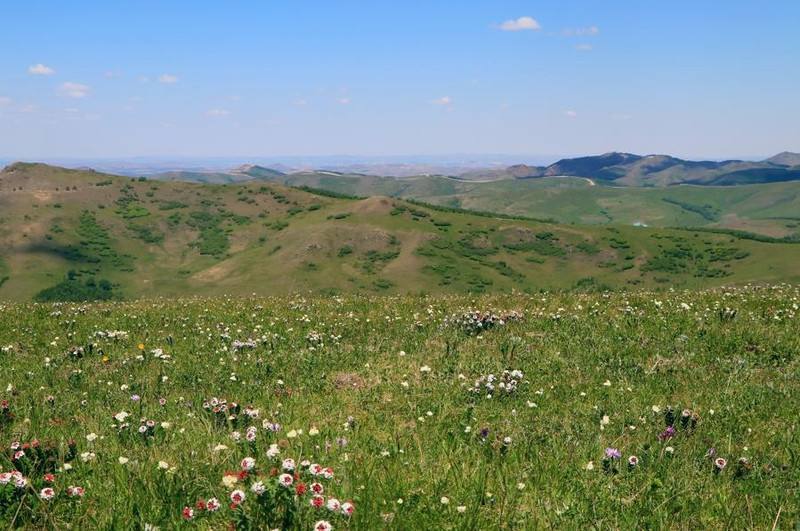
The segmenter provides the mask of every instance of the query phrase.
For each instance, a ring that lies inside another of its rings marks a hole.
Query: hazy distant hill
[[[267,180],[274,180],[282,178],[286,175],[284,172],[278,170],[257,165],[245,164],[231,171],[232,174],[245,176],[251,178]]]
[[[512,166],[503,171],[486,172],[494,178],[503,175],[507,178],[538,178],[550,176],[572,176],[588,178],[606,184],[621,186],[666,186],[684,184],[723,186],[800,180],[800,169],[791,167],[800,164],[800,154],[784,152],[764,161],[757,162],[733,160],[725,161],[689,161],[666,155],[651,155],[643,156],[627,153],[614,152],[595,156],[563,159],[547,167]]]
[[[192,182],[212,184],[228,184],[256,180],[278,180],[286,174],[276,170],[255,165],[244,165],[226,172],[177,171],[166,172],[149,175],[148,177],[155,180]]]
[[[765,162],[769,162],[774,164],[786,166],[800,166],[800,153],[782,152],[766,160]]]
[[[514,219],[436,208],[389,197],[354,199],[257,180],[225,185],[147,180],[19,162],[0,172],[0,299],[163,296],[218,294],[285,293],[294,291],[441,292],[535,290],[547,288],[694,286],[757,281],[799,281],[800,245],[739,234],[615,226],[564,225],[528,219]],[[446,189],[447,184],[475,184],[440,178],[429,192]],[[348,179],[340,174],[307,174],[316,179]]]

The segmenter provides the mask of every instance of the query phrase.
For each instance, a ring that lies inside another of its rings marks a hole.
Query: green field
[[[471,293],[545,290],[700,287],[757,282],[800,281],[800,245],[777,238],[756,238],[747,234],[637,227],[622,223],[603,226],[558,223],[454,211],[387,197],[347,199],[266,182],[224,185],[150,181],[30,164],[16,164],[0,175],[0,279],[0,299],[52,301],[194,295],[320,293]],[[682,208],[662,201],[667,208]]]
[[[421,297],[320,297],[192,299],[84,304],[0,304],[0,441],[0,523],[7,528],[48,529],[311,529],[324,520],[337,529],[526,529],[547,528],[794,529],[800,520],[798,430],[800,344],[797,288],[779,286],[699,292]],[[322,485],[324,509],[311,507],[313,483]],[[332,468],[332,478],[312,475],[310,463]],[[294,459],[296,476],[282,476],[285,459]],[[216,413],[216,397],[237,405]],[[219,510],[207,510],[211,499],[220,500]]]

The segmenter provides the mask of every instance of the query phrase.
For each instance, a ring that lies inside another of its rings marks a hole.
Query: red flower
[[[239,479],[241,480],[245,480],[248,476],[248,472],[244,470],[241,470],[238,474]]]
[[[185,506],[182,511],[182,517],[186,520],[190,520],[192,519],[194,515],[193,510],[189,506]]]
[[[325,502],[323,496],[319,495],[313,495],[310,501],[311,506],[315,508],[322,508]]]
[[[299,483],[296,487],[295,491],[297,495],[301,496],[306,493],[307,489],[306,485],[304,483]]]
[[[43,476],[44,481],[48,483],[51,483],[55,481],[55,475],[51,473],[48,473]]]
[[[196,509],[201,510],[201,511],[206,510],[206,504],[205,500],[201,499],[198,499],[195,505]]]

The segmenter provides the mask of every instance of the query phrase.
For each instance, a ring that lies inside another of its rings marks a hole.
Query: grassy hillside
[[[290,293],[295,291],[344,292],[355,290],[378,293],[492,291],[638,286],[643,287],[699,286],[756,281],[800,281],[800,245],[761,242],[732,235],[618,226],[603,227],[563,225],[444,211],[385,197],[356,200],[316,194],[271,183],[255,182],[233,185],[213,185],[133,179],[33,164],[15,164],[0,175],[0,270],[7,279],[0,287],[0,299],[104,298],[198,294]]]
[[[631,225],[640,224],[657,227],[714,227],[744,230],[779,237],[800,233],[800,182],[786,182],[741,186],[693,186],[689,185],[653,188],[603,186],[588,179],[576,177],[548,177],[526,180],[500,180],[489,182],[467,182],[448,177],[424,176],[402,179],[371,176],[306,172],[284,175],[279,181],[294,186],[310,186],[346,194],[362,196],[385,195],[419,200],[430,203],[466,209],[555,220],[562,223]]]

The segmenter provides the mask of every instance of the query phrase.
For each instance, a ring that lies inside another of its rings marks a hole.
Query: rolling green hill
[[[230,183],[251,180],[272,181],[293,186],[309,186],[343,194],[367,197],[379,195],[416,200],[451,207],[552,220],[563,223],[644,225],[658,227],[705,227],[748,231],[774,237],[789,237],[800,233],[800,166],[791,166],[800,155],[785,152],[761,162],[733,161],[688,161],[665,155],[642,156],[618,153],[562,160],[548,167],[512,166],[504,170],[490,170],[485,173],[471,172],[462,176],[422,175],[401,178],[320,170],[285,173],[253,165],[246,165],[226,173],[204,173],[181,172],[153,176],[159,179],[212,183]]]
[[[151,181],[31,164],[15,164],[0,173],[0,277],[7,277],[0,287],[1,299],[117,298],[121,297],[260,293],[267,294],[310,290],[320,292],[464,292],[642,286],[652,287],[695,286],[756,281],[798,281],[800,245],[761,242],[735,235],[619,226],[600,227],[565,225],[447,211],[387,197],[349,199],[262,182],[222,185]]]
[[[292,186],[309,186],[339,193],[366,197],[380,195],[418,200],[444,206],[553,220],[563,223],[641,225],[657,227],[708,227],[744,230],[776,237],[784,237],[800,233],[800,182],[786,182],[741,186],[709,186],[631,187],[602,186],[589,179],[574,177],[547,177],[519,180],[504,179],[487,182],[471,182],[443,176],[425,176],[401,179],[364,175],[338,174],[330,172],[301,172],[283,175],[277,181]]]

